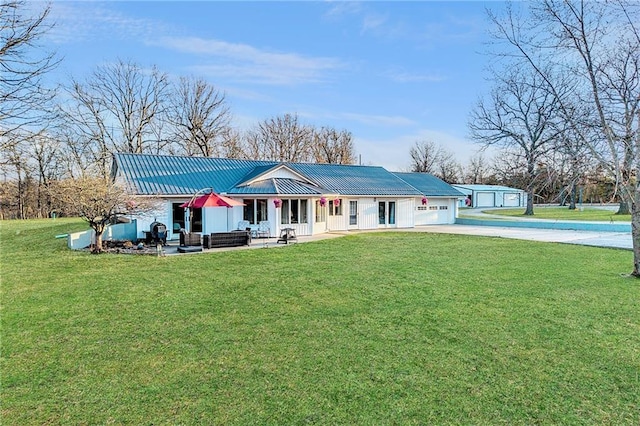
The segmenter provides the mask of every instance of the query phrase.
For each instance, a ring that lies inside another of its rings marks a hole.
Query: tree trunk
[[[105,227],[105,224],[95,223],[91,226],[95,233],[95,244],[92,253],[97,254],[102,253],[103,251],[103,235]]]
[[[529,190],[527,193],[527,200],[526,211],[525,209],[524,215],[528,215],[530,216],[534,215],[533,206],[533,190]]]
[[[570,192],[570,201],[569,210],[575,210],[576,208],[576,201],[577,189],[577,185],[573,184],[572,185]]]
[[[616,211],[616,215],[627,215],[631,213],[629,209],[629,205],[626,201],[622,200],[621,200],[619,204],[619,208],[617,212]]]
[[[640,203],[634,202],[632,205],[632,213],[631,228],[633,248],[634,260],[634,266],[633,271],[631,275],[640,278]],[[635,197],[638,198],[638,195]]]

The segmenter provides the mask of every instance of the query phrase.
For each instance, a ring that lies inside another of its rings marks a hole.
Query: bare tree
[[[560,204],[565,205],[567,197],[569,201],[569,210],[575,210],[578,199],[578,187],[580,182],[584,182],[585,176],[589,168],[594,166],[588,147],[584,143],[579,137],[575,137],[572,133],[571,128],[568,128],[555,143],[555,148],[556,152],[560,157],[560,166],[564,169],[561,195]]]
[[[492,170],[496,178],[498,184],[504,185],[517,188],[524,188],[527,184],[528,180],[527,175],[527,164],[520,152],[506,147],[497,154],[492,167]]]
[[[221,156],[224,158],[247,159],[246,154],[242,145],[242,141],[240,132],[230,127],[224,130],[222,137],[221,150]]]
[[[73,150],[95,166],[100,175],[108,177],[112,153],[118,152],[142,153],[159,151],[157,131],[153,128],[164,112],[168,85],[167,76],[154,67],[149,70],[145,70],[135,63],[119,60],[115,63],[99,66],[85,82],[72,81],[71,87],[67,89],[73,101],[63,107],[66,140],[74,145]]]
[[[638,27],[640,20],[640,5],[622,0],[606,2],[545,0],[531,5],[531,13],[523,19],[509,7],[502,18],[492,14],[496,40],[506,46],[501,56],[517,57],[545,81],[549,90],[555,97],[564,120],[575,136],[581,140],[599,162],[614,177],[623,198],[631,206],[634,261],[632,276],[640,277],[640,179],[636,179],[640,166],[640,72],[640,35]],[[572,106],[577,104],[584,105],[587,113],[575,115]],[[570,84],[564,76],[571,75]]]
[[[355,164],[355,157],[352,136],[351,132],[346,130],[338,131],[333,128],[323,127],[314,133],[312,146],[314,159],[316,163],[342,164]]]
[[[247,132],[245,139],[245,154],[247,158],[253,159],[289,162],[304,162],[312,160],[312,144],[314,131],[312,127],[300,123],[297,115],[285,114],[286,115],[268,119],[258,124],[257,127]]]
[[[436,165],[439,159],[440,153],[440,148],[434,141],[416,141],[414,145],[410,150],[411,162],[411,172],[417,172],[435,174],[436,170]]]
[[[39,217],[48,217],[52,212],[54,203],[52,198],[50,189],[52,184],[64,175],[64,169],[62,165],[61,156],[60,144],[57,139],[46,134],[36,136],[32,147],[33,151],[32,156],[37,174],[37,202],[36,209]]]
[[[26,16],[26,1],[2,1],[0,5],[0,67],[1,71],[0,76],[0,148],[17,140],[10,135],[25,128],[41,128],[43,120],[48,117],[51,111],[47,108],[56,91],[46,87],[42,77],[57,66],[59,62],[55,57],[54,53],[42,51],[38,43],[46,31],[53,25],[46,22],[51,8],[47,6],[35,16]]]
[[[525,215],[534,215],[533,206],[536,187],[539,182],[540,169],[539,164],[546,153],[553,149],[553,142],[562,134],[557,125],[558,111],[558,101],[547,88],[545,81],[534,73],[526,73],[515,69],[507,73],[496,73],[496,85],[491,92],[489,100],[481,99],[471,113],[469,127],[473,139],[485,146],[499,146],[521,156],[526,166],[527,181],[525,189],[528,194]]]
[[[459,181],[462,171],[462,167],[456,159],[454,154],[432,141],[418,141],[410,148],[411,164],[411,171],[415,172],[428,173],[438,177],[448,183],[455,183]]]
[[[463,177],[464,183],[473,184],[487,184],[486,180],[489,179],[489,176],[491,168],[483,154],[484,153],[478,153],[470,158],[467,165],[464,170]]]
[[[110,178],[96,177],[82,177],[77,179],[66,179],[58,181],[52,188],[53,197],[66,208],[66,213],[77,215],[84,219],[95,233],[95,244],[92,251],[97,254],[103,251],[103,245],[102,236],[107,226],[115,221],[117,216],[129,214],[133,211],[140,212],[150,211],[157,207],[154,200],[137,198],[133,196],[124,188],[113,183]]]
[[[436,171],[435,176],[450,184],[456,183],[460,181],[462,173],[462,167],[455,157],[453,153],[443,148],[441,148],[438,162],[436,166]]]
[[[231,115],[224,94],[220,92],[212,85],[201,79],[182,77],[171,97],[169,119],[174,128],[174,140],[181,145],[185,154],[191,156],[220,156],[223,151],[224,138],[229,132]]]
[[[5,212],[3,215],[18,219],[26,219],[30,217],[32,213],[30,206],[34,204],[29,201],[33,198],[34,187],[33,182],[34,169],[32,162],[29,161],[30,156],[27,149],[28,145],[24,140],[18,140],[11,144],[4,147],[3,152],[2,171],[5,177],[9,177],[9,184],[5,183],[3,187],[4,208]]]

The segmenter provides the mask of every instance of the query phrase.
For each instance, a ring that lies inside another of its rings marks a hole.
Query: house
[[[527,196],[526,191],[505,186],[495,185],[465,184],[453,184],[452,186],[464,194],[466,198],[461,200],[459,206],[476,207],[526,207]]]
[[[135,195],[159,199],[159,205],[155,212],[137,218],[138,234],[141,238],[152,222],[159,221],[167,226],[169,239],[176,239],[181,228],[204,233],[222,232],[237,229],[239,221],[248,221],[253,227],[263,221],[269,221],[271,236],[278,236],[282,228],[293,228],[297,235],[311,235],[333,231],[405,228],[428,224],[454,223],[457,212],[457,199],[463,195],[439,179],[425,174],[392,173],[381,167],[352,165],[289,163],[221,158],[195,157],[119,153],[114,155],[112,176],[116,182],[123,184]],[[204,188],[213,188],[214,192],[244,203],[236,207],[211,207],[187,209],[181,206]]]
[[[440,179],[432,175],[425,173],[402,173],[396,172],[395,174],[402,179],[419,190],[424,196],[415,207],[414,225],[443,224],[449,224],[454,223],[457,216],[457,207],[460,200],[464,200],[464,194],[459,191]]]

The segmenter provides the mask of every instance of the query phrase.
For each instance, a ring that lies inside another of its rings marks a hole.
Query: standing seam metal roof
[[[417,197],[423,195],[445,195],[459,196],[463,195],[440,180],[445,187],[432,188],[441,192],[430,194],[425,192],[401,177],[402,174],[394,174],[381,167],[371,166],[300,163],[282,163],[278,162],[200,157],[171,156],[119,153],[114,156],[115,173],[120,174],[139,195],[190,195],[203,188],[212,187],[216,192],[231,194],[274,194],[311,195],[332,194],[374,196],[402,196]],[[282,164],[319,185],[311,185],[294,179],[276,178],[266,179],[244,186],[237,186],[266,172],[271,168]]]
[[[426,196],[448,196],[463,197],[464,194],[442,180],[430,174],[413,172],[409,173],[397,172],[393,173],[414,187]]]

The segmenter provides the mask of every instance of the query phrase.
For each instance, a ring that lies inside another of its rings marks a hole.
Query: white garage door
[[[504,196],[504,206],[507,207],[517,207],[521,206],[520,201],[520,194],[518,193],[505,193]]]
[[[495,196],[493,192],[478,192],[477,195],[477,207],[494,207],[495,205]]]
[[[418,205],[416,209],[415,221],[415,225],[450,224],[448,223],[453,223],[452,217],[453,213],[453,208],[451,204],[448,200],[430,200],[428,205]]]

